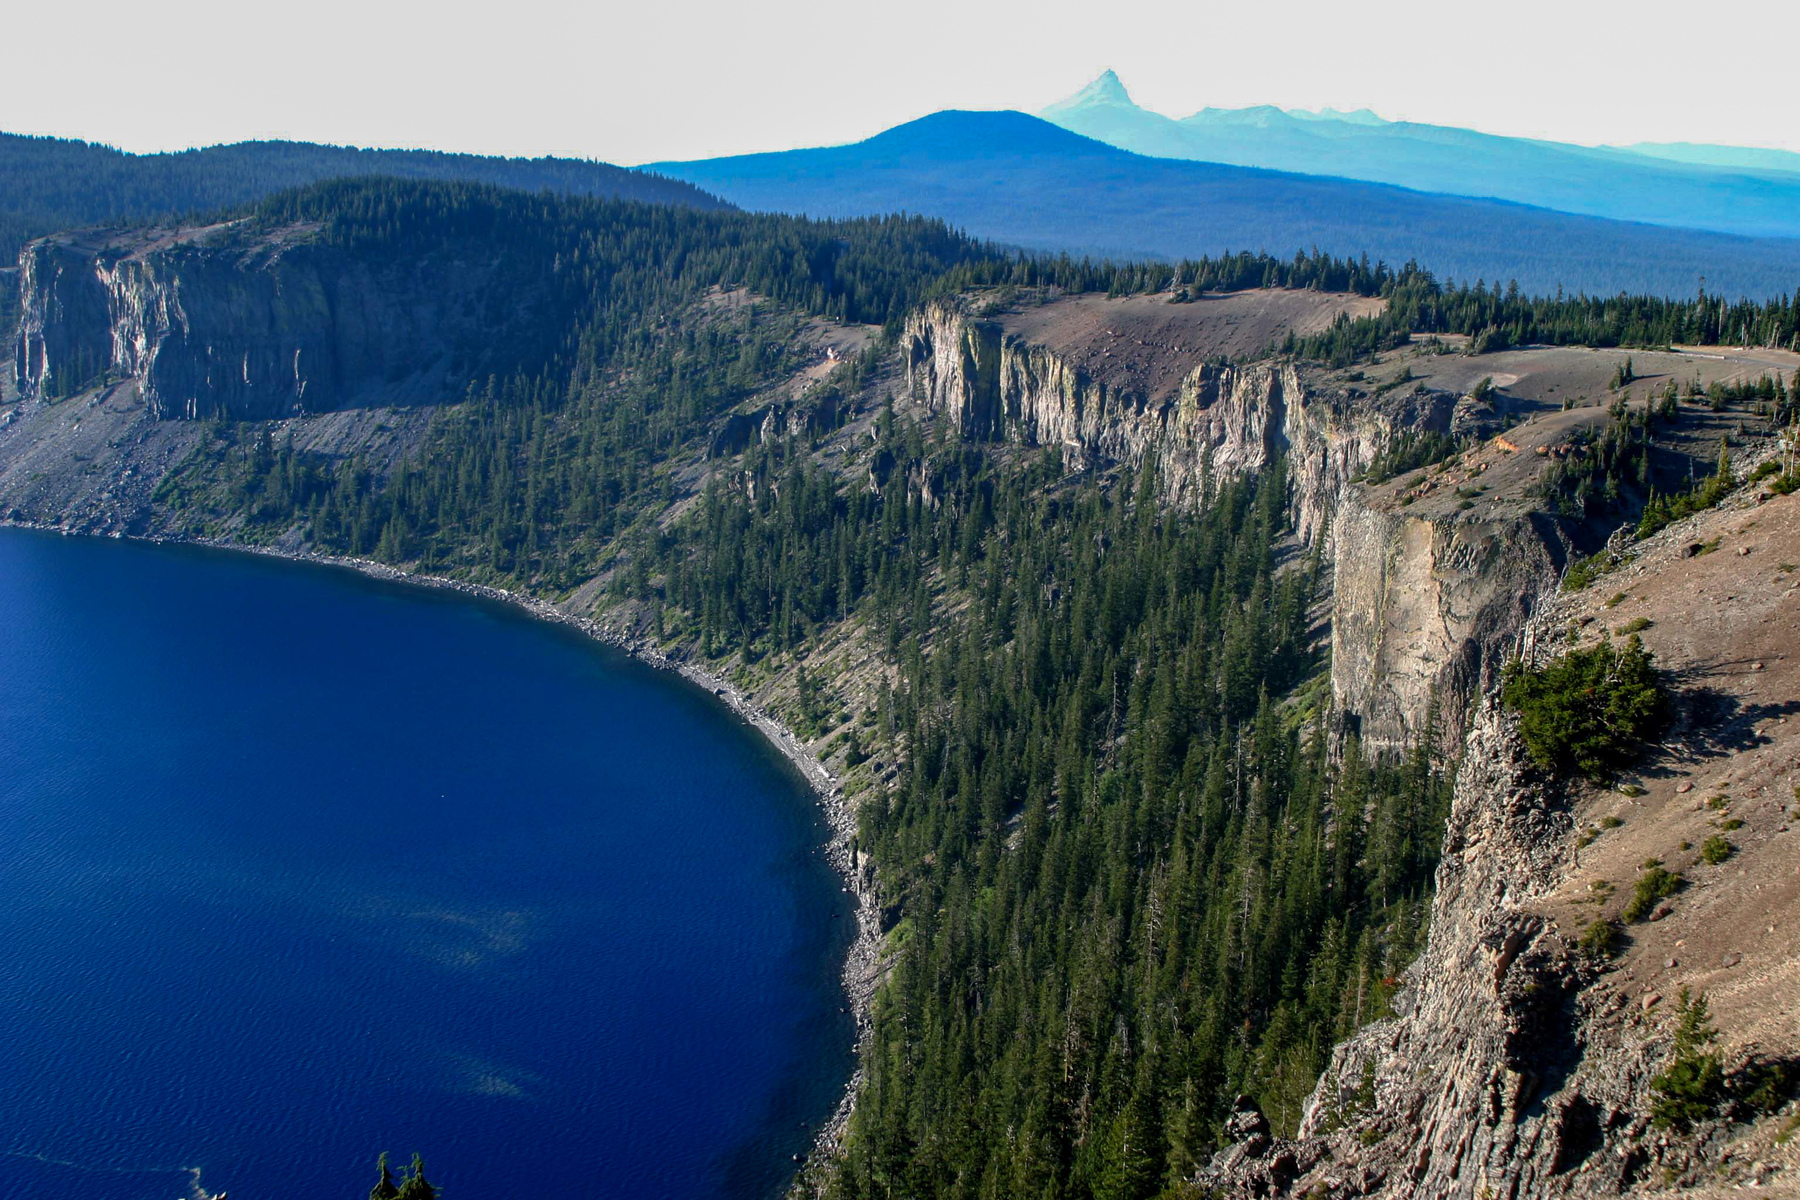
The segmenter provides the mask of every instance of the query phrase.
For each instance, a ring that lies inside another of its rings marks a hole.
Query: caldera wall
[[[946,297],[910,317],[900,342],[908,385],[929,410],[949,416],[967,439],[1061,447],[1070,469],[1155,458],[1161,487],[1174,503],[1195,503],[1220,481],[1259,472],[1285,453],[1297,536],[1306,544],[1324,538],[1332,569],[1332,683],[1336,705],[1370,750],[1398,750],[1420,735],[1435,696],[1444,745],[1459,744],[1470,705],[1493,682],[1509,643],[1529,613],[1529,598],[1555,577],[1562,557],[1554,525],[1517,517],[1483,521],[1460,514],[1412,517],[1356,482],[1361,472],[1404,431],[1449,432],[1460,398],[1446,393],[1417,392],[1380,399],[1317,388],[1298,365],[1274,358],[1239,366],[1218,360],[1197,362],[1166,397],[1146,397],[1075,366],[1054,347],[1026,342],[995,321],[970,314],[966,302]]]
[[[20,392],[41,397],[65,395],[108,379],[136,379],[145,404],[159,418],[265,420],[359,406],[433,403],[455,397],[466,380],[540,360],[560,334],[534,325],[529,316],[544,287],[519,286],[511,270],[505,306],[492,304],[493,285],[514,263],[467,261],[451,245],[391,268],[352,258],[302,228],[254,231],[227,225],[200,230],[57,236],[27,245],[20,260],[21,315],[13,359]]]

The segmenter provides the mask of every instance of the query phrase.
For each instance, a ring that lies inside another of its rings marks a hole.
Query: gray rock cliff
[[[490,303],[500,263],[462,260],[451,247],[397,267],[357,260],[298,226],[272,231],[229,225],[178,231],[60,235],[27,245],[20,259],[20,317],[13,360],[18,389],[27,396],[65,395],[105,379],[135,378],[147,408],[160,418],[271,419],[359,406],[431,403],[455,397],[464,382],[544,354],[547,333],[531,325],[532,290],[514,288],[503,308]]]
[[[1255,472],[1286,453],[1298,536],[1307,543],[1323,537],[1333,570],[1333,690],[1336,704],[1372,749],[1396,749],[1420,733],[1435,693],[1446,738],[1460,740],[1470,704],[1492,680],[1529,610],[1527,598],[1557,574],[1563,555],[1553,522],[1473,522],[1455,513],[1410,517],[1371,498],[1355,479],[1403,431],[1449,432],[1462,415],[1456,395],[1421,391],[1380,399],[1325,389],[1294,364],[1272,359],[1240,366],[1218,361],[1194,364],[1171,396],[1158,400],[1115,385],[1072,364],[1053,347],[1026,342],[993,320],[970,315],[966,302],[946,297],[912,315],[900,340],[908,386],[932,411],[949,414],[966,439],[1061,446],[1070,469],[1155,458],[1162,486],[1173,502],[1196,502],[1220,481]]]

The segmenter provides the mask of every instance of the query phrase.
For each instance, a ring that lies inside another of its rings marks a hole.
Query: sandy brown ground
[[[808,364],[795,375],[759,399],[767,400],[779,395],[795,399],[813,385],[822,382],[840,366],[872,344],[881,331],[877,325],[846,325],[815,318],[806,323],[797,342],[807,350]]]
[[[1633,563],[1604,576],[1566,605],[1585,644],[1644,620],[1639,636],[1675,681],[1683,718],[1648,762],[1625,783],[1645,791],[1635,798],[1613,789],[1594,795],[1578,810],[1584,826],[1596,828],[1608,817],[1624,821],[1580,852],[1580,870],[1569,882],[1570,901],[1611,914],[1622,906],[1645,858],[1657,857],[1689,879],[1666,919],[1631,926],[1632,946],[1620,961],[1618,976],[1634,993],[1671,999],[1681,985],[1708,992],[1718,1023],[1733,1042],[1800,1047],[1800,833],[1794,829],[1800,810],[1800,493],[1703,514],[1659,534]],[[1718,866],[1700,862],[1700,845],[1714,835],[1726,838],[1734,853]],[[1595,906],[1592,890],[1603,879],[1617,888],[1613,901]],[[1688,556],[1695,545],[1716,547]]]
[[[1182,379],[1200,360],[1221,355],[1240,360],[1256,356],[1290,332],[1305,334],[1325,329],[1342,312],[1353,317],[1380,313],[1385,301],[1352,295],[1289,290],[1258,290],[1198,298],[1190,303],[1172,304],[1167,293],[1110,299],[1097,295],[1068,296],[1041,306],[1023,306],[997,316],[1004,329],[1032,343],[1044,345],[1097,380],[1159,402],[1174,395]]]
[[[1610,405],[1622,397],[1635,411],[1656,400],[1671,378],[1681,385],[1696,378],[1703,388],[1715,382],[1731,383],[1777,372],[1791,385],[1800,366],[1800,354],[1774,350],[1712,349],[1705,351],[1647,352],[1547,346],[1478,356],[1424,354],[1404,350],[1383,356],[1375,365],[1324,376],[1329,382],[1371,390],[1410,371],[1415,380],[1404,384],[1466,394],[1488,377],[1497,389],[1496,410],[1518,423],[1438,468],[1404,473],[1371,492],[1371,502],[1402,506],[1420,517],[1442,517],[1460,509],[1474,519],[1517,514],[1542,505],[1528,494],[1551,463],[1580,431],[1600,431],[1610,422]],[[1721,437],[1735,437],[1744,422],[1756,423],[1747,405],[1735,404],[1716,414],[1705,400],[1682,400],[1678,422],[1658,424],[1657,443],[1685,457],[1697,478],[1712,471]],[[1609,387],[1615,371],[1629,356],[1639,379],[1615,392]],[[1660,481],[1664,490],[1689,484],[1677,471],[1677,477]]]
[[[1779,371],[1788,377],[1800,364],[1800,355],[1787,351],[1722,347],[1657,351],[1568,347],[1539,347],[1497,352],[1473,357],[1458,354],[1387,356],[1390,366],[1373,368],[1368,374],[1385,378],[1399,371],[1402,360],[1427,385],[1466,393],[1487,376],[1507,395],[1536,405],[1560,406],[1568,398],[1606,406],[1614,397],[1609,387],[1617,367],[1629,358],[1637,379],[1618,393],[1637,401],[1661,391],[1671,379],[1680,384],[1698,378],[1703,386],[1718,381],[1754,380],[1766,372]]]
[[[1638,558],[1562,602],[1560,611],[1585,645],[1644,620],[1640,636],[1675,685],[1677,720],[1659,747],[1616,787],[1590,791],[1577,802],[1577,826],[1594,836],[1547,911],[1567,931],[1580,931],[1598,916],[1618,917],[1647,859],[1657,858],[1687,881],[1660,918],[1627,926],[1628,946],[1599,986],[1616,990],[1630,1019],[1661,1042],[1673,1034],[1675,1000],[1683,986],[1707,996],[1727,1059],[1753,1052],[1790,1058],[1800,1054],[1800,494],[1760,500],[1754,495],[1679,523],[1640,546]],[[1686,1194],[1800,1195],[1800,1133],[1776,1141],[1796,1120],[1784,1114],[1753,1125],[1732,1148],[1716,1184]],[[1702,861],[1700,848],[1713,835],[1727,839],[1732,855],[1714,866]]]

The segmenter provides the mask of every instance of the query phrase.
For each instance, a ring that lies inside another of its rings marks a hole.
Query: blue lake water
[[[581,1197],[766,1197],[779,1191],[849,1076],[853,1033],[836,977],[853,923],[848,899],[820,853],[827,831],[804,782],[753,731],[699,690],[507,607],[333,570],[220,552],[0,530],[0,1197],[78,1194],[89,1200],[175,1200],[200,1184],[245,1200],[366,1196],[378,1151],[404,1162],[416,1149],[451,1200],[537,1193]]]

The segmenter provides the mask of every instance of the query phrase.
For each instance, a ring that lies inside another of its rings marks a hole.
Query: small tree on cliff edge
[[[1634,632],[1620,651],[1604,641],[1590,649],[1569,651],[1537,671],[1515,660],[1504,672],[1502,702],[1519,715],[1519,727],[1532,759],[1541,767],[1564,774],[1577,774],[1599,783],[1631,759],[1640,741],[1660,728],[1666,717],[1666,698],[1647,652]]]
[[[425,1178],[422,1158],[415,1152],[405,1177],[397,1183],[389,1167],[388,1156],[384,1151],[378,1161],[379,1179],[369,1194],[370,1200],[435,1200],[436,1190]]]

